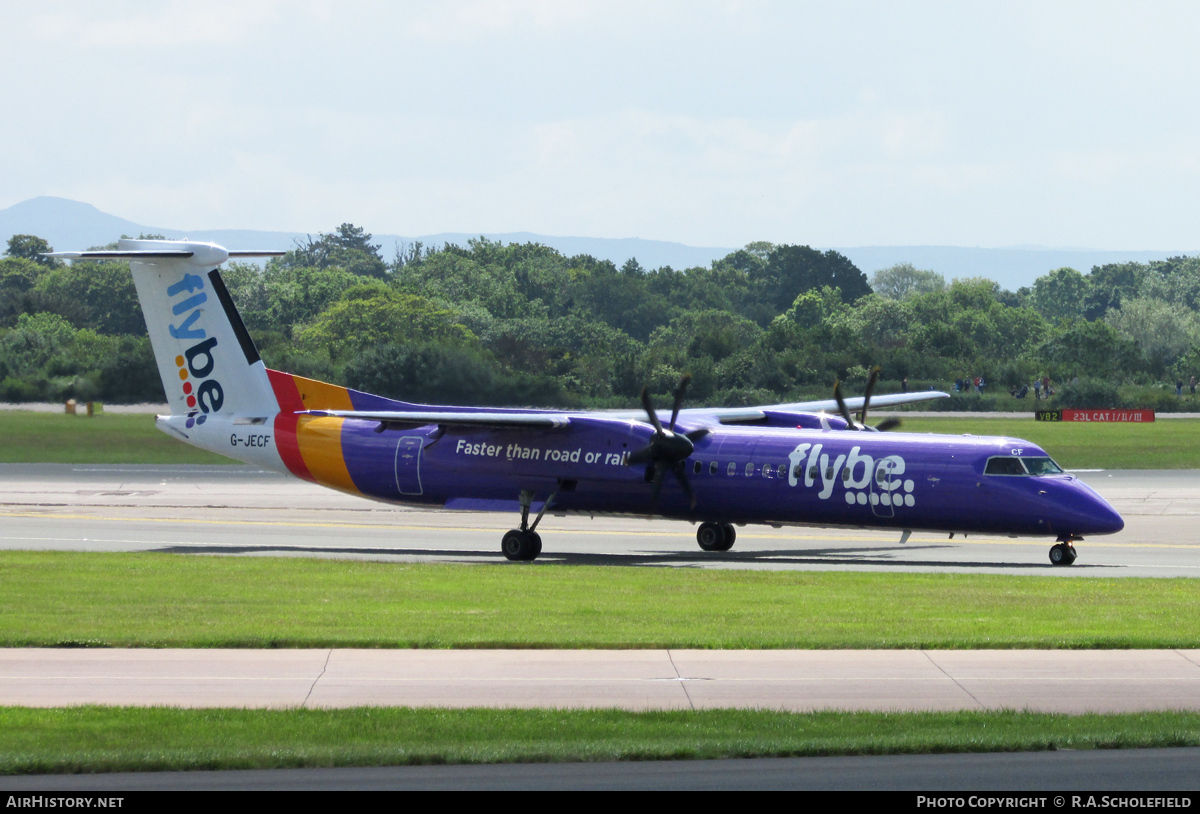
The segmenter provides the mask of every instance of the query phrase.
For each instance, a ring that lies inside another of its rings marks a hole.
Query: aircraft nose
[[[1096,509],[1097,525],[1100,527],[1093,533],[1104,534],[1110,534],[1122,531],[1125,525],[1123,518],[1103,498],[1099,498]]]
[[[1080,534],[1111,534],[1119,532],[1124,528],[1125,524],[1123,519],[1115,509],[1102,497],[1084,484],[1079,483],[1078,488],[1083,499],[1079,519],[1076,524],[1080,526]]]

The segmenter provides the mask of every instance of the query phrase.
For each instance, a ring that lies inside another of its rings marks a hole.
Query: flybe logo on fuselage
[[[212,377],[216,363],[211,351],[217,346],[217,337],[207,337],[206,330],[198,325],[202,315],[201,307],[208,299],[203,278],[186,272],[181,279],[167,288],[168,297],[172,299],[183,297],[171,308],[174,321],[187,314],[178,324],[169,323],[168,328],[171,336],[182,341],[199,340],[175,357],[183,394],[189,409],[186,427],[204,423],[208,413],[220,411],[224,401],[223,390],[219,381]]]
[[[801,443],[789,455],[789,486],[796,487],[802,482],[805,487],[810,488],[820,485],[817,497],[825,501],[832,496],[835,486],[840,482],[844,487],[844,498],[848,504],[880,506],[915,506],[914,480],[903,478],[907,464],[901,455],[889,455],[877,460],[872,456],[861,453],[861,447],[855,445],[848,453],[838,454],[831,459],[830,454],[822,452],[823,444]]]

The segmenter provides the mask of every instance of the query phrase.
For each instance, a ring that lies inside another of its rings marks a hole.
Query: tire
[[[1077,558],[1077,553],[1073,546],[1069,545],[1063,546],[1066,550],[1066,555],[1063,564],[1066,565],[1073,565]]]
[[[531,553],[528,559],[533,560],[539,556],[542,550],[542,541],[540,535],[534,531],[525,532],[531,541]]]
[[[1049,557],[1051,564],[1056,566],[1069,564],[1069,556],[1067,547],[1059,542],[1050,548]]]
[[[511,530],[504,535],[502,542],[502,554],[511,561],[524,561],[533,559],[536,555],[533,542],[526,533],[519,530]]]
[[[730,550],[733,546],[736,539],[736,532],[735,528],[732,524],[726,523],[721,525],[724,533],[724,541],[721,548],[718,550],[725,551]]]
[[[697,540],[701,549],[707,551],[716,551],[723,550],[721,547],[724,541],[725,536],[722,526],[716,523],[706,522],[700,525],[697,531]]]

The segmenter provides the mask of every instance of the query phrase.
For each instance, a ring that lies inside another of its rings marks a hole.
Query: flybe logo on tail
[[[168,326],[170,336],[182,340],[200,340],[175,358],[183,393],[190,411],[186,423],[187,428],[204,423],[208,413],[220,411],[224,401],[223,390],[219,381],[210,377],[214,371],[215,361],[212,352],[217,345],[217,337],[208,337],[204,328],[198,325],[202,313],[201,307],[208,299],[203,278],[186,272],[179,281],[167,287],[168,298],[182,298],[172,306],[173,321]]]

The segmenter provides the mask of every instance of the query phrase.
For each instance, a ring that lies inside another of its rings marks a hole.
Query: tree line
[[[633,406],[643,385],[664,395],[686,371],[694,377],[689,393],[695,404],[751,404],[826,396],[836,379],[861,388],[871,367],[880,364],[886,389],[947,389],[955,379],[983,377],[985,392],[957,395],[949,406],[974,409],[1017,405],[1008,394],[1042,376],[1052,377],[1058,406],[1175,406],[1174,381],[1200,370],[1200,259],[1181,257],[1159,262],[1100,265],[1087,273],[1059,268],[1014,293],[987,279],[946,280],[941,274],[903,263],[867,276],[839,252],[755,242],[705,267],[644,269],[633,259],[621,266],[586,255],[569,257],[543,245],[471,240],[467,246],[397,246],[390,261],[362,228],[345,224],[308,240],[266,265],[231,263],[222,274],[268,366],[406,400],[446,403],[581,407]],[[127,264],[83,261],[67,265],[41,255],[51,248],[39,237],[18,235],[0,262],[0,401],[99,399],[115,402],[164,400]]]

